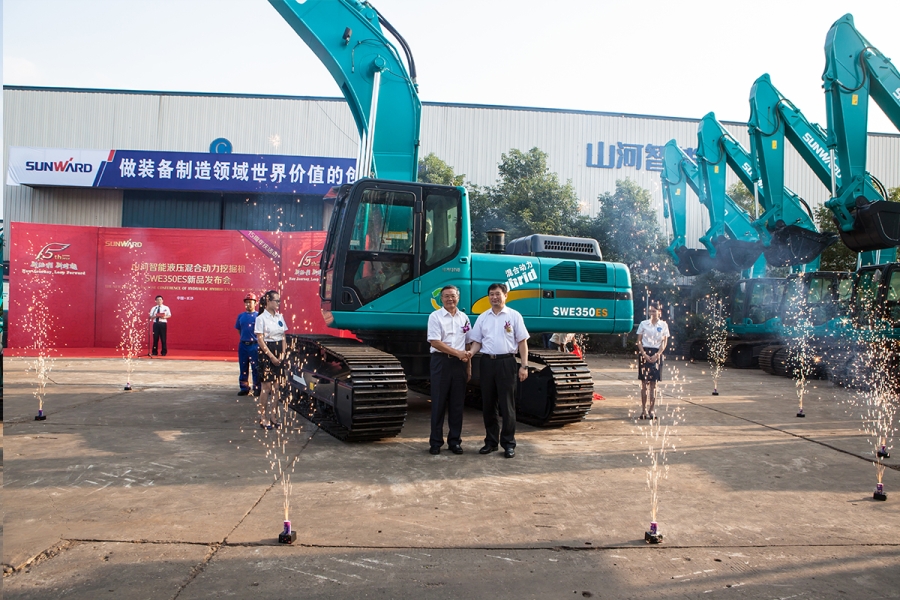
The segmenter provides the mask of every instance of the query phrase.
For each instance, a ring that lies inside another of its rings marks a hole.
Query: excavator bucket
[[[841,239],[847,247],[856,252],[860,252],[890,248],[900,246],[900,203],[885,201],[878,201],[861,204],[857,206],[855,213],[856,226],[852,232],[840,231]]]
[[[706,249],[691,249],[683,246],[674,251],[678,258],[678,264],[676,265],[680,273],[685,276],[695,276],[712,270],[715,266],[715,259],[711,257]]]
[[[750,242],[738,240],[723,239],[713,243],[716,249],[715,266],[714,268],[722,272],[736,272],[745,270],[751,268],[762,253],[762,244],[758,242]]]
[[[772,240],[770,246],[764,249],[765,259],[770,266],[780,267],[807,264],[819,256],[824,250],[838,241],[839,236],[834,233],[813,231],[796,225],[790,225],[775,229],[772,233]]]

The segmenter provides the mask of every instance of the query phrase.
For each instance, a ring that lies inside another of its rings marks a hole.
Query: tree
[[[900,186],[896,187],[887,189],[887,193],[888,191],[887,198],[888,201],[896,202],[900,202]]]
[[[737,205],[747,212],[751,219],[755,219],[762,215],[763,211],[761,207],[757,207],[757,204],[753,192],[745,185],[741,182],[737,182],[727,189],[727,193]]]
[[[666,240],[660,234],[656,211],[651,207],[651,193],[632,180],[617,180],[615,192],[607,192],[599,196],[599,212],[590,224],[589,233],[598,240],[605,259],[626,264],[631,271],[634,282],[653,283],[671,281],[674,275],[673,265],[665,253]]]
[[[825,249],[821,255],[820,270],[827,271],[852,271],[856,269],[857,259],[857,253],[851,250],[839,240],[838,242]],[[815,220],[820,232],[829,232],[838,233],[838,228],[835,224],[833,218],[833,213],[823,205],[819,207],[815,210]]]
[[[445,185],[460,186],[464,185],[465,175],[456,175],[453,168],[433,153],[429,153],[427,156],[419,160],[418,169],[418,181],[424,183],[431,183]]]
[[[536,147],[527,152],[514,149],[502,155],[499,170],[500,177],[495,186],[471,186],[469,190],[473,235],[476,248],[486,242],[486,232],[493,228],[503,228],[509,240],[537,233],[560,235],[580,235],[586,229],[587,219],[581,215],[579,200],[570,181],[561,184],[558,175],[550,171],[547,163],[548,155]]]

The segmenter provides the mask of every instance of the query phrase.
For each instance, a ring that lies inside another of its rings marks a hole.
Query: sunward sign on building
[[[7,185],[53,186],[253,193],[325,194],[332,186],[355,182],[356,178],[356,160],[348,158],[246,154],[225,154],[155,151],[75,149],[26,147],[10,147]]]

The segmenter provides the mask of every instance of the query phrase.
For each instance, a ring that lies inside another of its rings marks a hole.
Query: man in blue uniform
[[[240,340],[238,349],[240,369],[239,382],[240,387],[239,396],[245,396],[251,393],[249,382],[249,372],[252,372],[253,386],[252,390],[254,395],[259,395],[260,385],[257,367],[258,351],[258,345],[256,336],[254,332],[257,314],[256,307],[257,298],[253,293],[249,293],[244,297],[245,310],[237,318],[235,327],[240,333]]]

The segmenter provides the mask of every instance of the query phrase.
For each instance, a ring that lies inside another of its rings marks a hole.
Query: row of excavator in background
[[[807,120],[801,111],[775,88],[767,73],[756,80],[750,92],[749,153],[710,112],[700,121],[695,162],[672,140],[666,146],[662,176],[665,215],[671,223],[674,238],[668,249],[679,271],[688,277],[712,270],[743,273],[731,296],[728,328],[728,364],[738,368],[760,367],[772,374],[791,375],[797,372],[799,339],[816,360],[816,373],[842,383],[853,383],[852,373],[859,372],[860,343],[875,336],[884,344],[897,344],[900,339],[900,266],[896,262],[896,249],[900,242],[900,203],[888,201],[886,190],[878,179],[866,171],[868,103],[870,96],[900,130],[900,72],[856,30],[851,15],[846,15],[833,24],[825,41],[826,65],[823,76],[828,124],[827,130]],[[831,195],[826,205],[840,234],[819,232],[810,205],[784,185],[785,140],[790,143]],[[687,212],[686,187],[690,187],[708,214],[710,225],[698,249],[687,248],[685,236]],[[857,272],[818,272],[821,252],[836,242],[860,253]],[[726,194],[726,166],[751,190],[763,214],[752,216]],[[792,274],[786,278],[766,277],[767,267],[790,267]],[[697,338],[689,351],[695,359],[704,355],[703,340]]]

